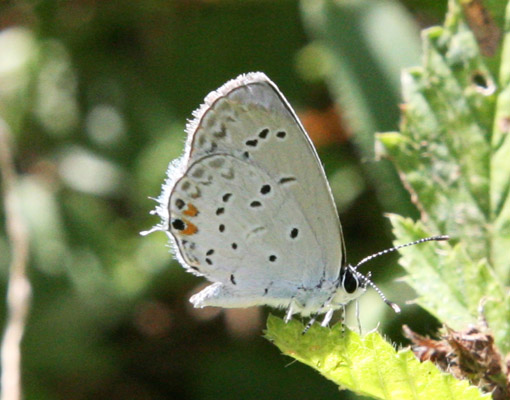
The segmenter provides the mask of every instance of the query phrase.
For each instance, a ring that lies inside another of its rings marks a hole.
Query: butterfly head
[[[336,285],[336,290],[331,300],[331,304],[344,305],[357,298],[363,294],[366,291],[368,278],[364,276],[350,265],[344,265],[341,269],[339,278]]]
[[[340,282],[339,288],[346,293],[350,301],[355,299],[365,292],[368,286],[372,287],[377,292],[384,302],[388,305],[397,313],[401,311],[398,305],[388,300],[382,291],[370,280],[371,274],[364,275],[356,270],[358,265],[353,267],[350,264],[345,266],[341,269]],[[337,290],[338,293],[341,290]]]

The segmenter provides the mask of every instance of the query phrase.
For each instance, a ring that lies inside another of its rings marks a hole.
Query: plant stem
[[[1,400],[18,400],[22,399],[21,378],[21,351],[20,347],[30,306],[31,294],[31,286],[26,274],[28,257],[29,242],[26,224],[22,215],[19,198],[16,189],[16,183],[17,179],[9,143],[10,136],[8,127],[3,120],[0,120],[0,171],[2,179],[2,192],[6,222],[6,230],[12,254],[9,270],[7,293],[7,322],[1,345]]]

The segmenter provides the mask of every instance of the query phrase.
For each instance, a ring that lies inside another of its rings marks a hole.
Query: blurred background
[[[138,233],[160,222],[148,213],[157,204],[148,197],[158,197],[168,163],[183,152],[185,122],[209,92],[242,72],[263,71],[279,86],[299,115],[315,143],[328,174],[343,225],[350,263],[393,244],[385,212],[394,212],[414,218],[418,216],[389,161],[375,160],[374,132],[398,130],[401,68],[420,64],[420,29],[443,22],[447,0],[330,0],[253,0],[245,1],[195,0],[163,1],[38,0],[0,2],[0,117],[11,133],[23,213],[31,230],[29,275],[33,286],[33,303],[23,344],[23,387],[26,399],[270,399],[355,398],[308,368],[284,356],[262,336],[268,309],[260,308],[242,310],[192,309],[187,299],[205,283],[201,279],[187,274],[170,255],[165,235],[160,232],[142,238]],[[370,290],[360,303],[364,331],[378,326],[394,342],[405,344],[400,328],[404,322],[420,333],[433,333],[437,323],[414,305],[405,305],[415,294],[396,278],[402,275],[397,256],[386,256],[364,267],[389,298],[402,306],[404,312],[397,316]],[[1,286],[4,294],[10,255],[3,221],[0,242]],[[5,307],[3,303],[1,319],[5,322]]]

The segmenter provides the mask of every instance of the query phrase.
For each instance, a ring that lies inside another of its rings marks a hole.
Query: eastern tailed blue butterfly
[[[195,307],[213,306],[235,308],[263,305],[287,309],[286,321],[295,313],[312,317],[310,325],[317,315],[325,314],[322,325],[328,324],[334,312],[358,297],[371,285],[385,302],[398,312],[398,306],[390,302],[368,277],[357,271],[358,266],[375,257],[405,246],[432,240],[447,240],[446,236],[430,237],[369,256],[355,266],[347,265],[345,247],[341,226],[330,188],[315,148],[290,105],[274,83],[264,73],[248,73],[228,82],[207,96],[204,103],[194,114],[186,129],[188,137],[183,157],[170,164],[167,180],[155,211],[163,221],[150,231],[161,230],[167,232],[174,246],[176,256],[186,270],[198,276],[204,276],[213,283],[189,299]]]

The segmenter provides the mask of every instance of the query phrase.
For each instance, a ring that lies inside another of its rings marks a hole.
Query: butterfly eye
[[[356,278],[350,268],[346,268],[343,275],[342,282],[342,286],[345,290],[347,293],[351,294],[355,292],[358,289],[359,283],[358,279]]]

